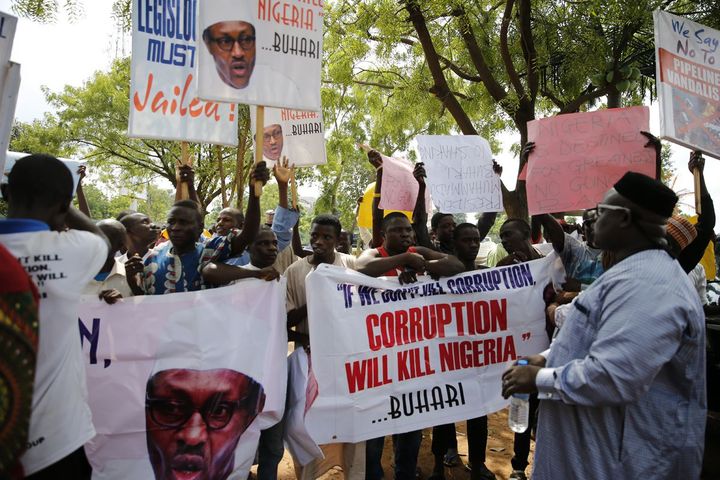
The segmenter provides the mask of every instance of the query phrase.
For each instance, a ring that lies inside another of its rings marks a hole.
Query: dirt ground
[[[507,427],[507,414],[505,409],[488,417],[488,441],[486,466],[496,474],[497,480],[507,480],[512,470],[510,462],[513,452],[513,432]],[[430,475],[433,465],[433,457],[430,449],[431,443],[431,429],[425,429],[423,433],[423,439],[418,464],[422,474],[422,478],[426,478]],[[456,425],[457,433],[458,449],[463,463],[467,462],[467,439],[465,433],[465,422],[461,422]],[[280,465],[278,479],[283,480],[290,480],[295,478],[291,457],[287,451]],[[386,441],[383,456],[383,465],[386,480],[392,479],[392,442]],[[445,468],[445,479],[450,480],[470,480],[470,473],[463,467]],[[336,468],[319,478],[323,480],[340,480],[344,478],[341,470]],[[526,471],[529,475],[531,470],[534,441],[531,445],[530,465]]]

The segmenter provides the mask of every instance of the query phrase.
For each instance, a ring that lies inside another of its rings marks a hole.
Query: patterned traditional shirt
[[[222,262],[230,256],[232,240],[239,234],[235,229],[227,236],[208,239],[205,243],[197,242],[193,251],[180,255],[175,255],[172,242],[168,241],[153,249],[144,261],[143,288],[147,295],[156,295],[180,292],[196,291],[207,287],[203,281],[201,273],[203,267],[211,261]]]

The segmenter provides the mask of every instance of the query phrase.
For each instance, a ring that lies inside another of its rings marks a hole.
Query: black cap
[[[627,172],[622,178],[615,183],[614,187],[617,192],[629,200],[642,207],[666,218],[672,216],[673,211],[678,199],[677,195],[668,187],[659,181],[642,174],[635,172]]]

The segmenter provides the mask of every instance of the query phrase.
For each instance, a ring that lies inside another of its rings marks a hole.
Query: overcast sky
[[[19,20],[11,57],[13,61],[20,63],[22,79],[16,113],[17,119],[27,122],[40,117],[51,108],[45,101],[41,88],[45,86],[55,92],[67,85],[79,86],[96,71],[107,69],[115,57],[129,54],[129,35],[126,39],[117,29],[111,17],[112,0],[84,0],[84,14],[72,24],[62,17],[54,24],[40,24],[24,19]],[[689,149],[673,145],[672,152],[678,175],[675,191],[693,191],[692,177],[687,168]],[[504,167],[503,180],[509,188],[514,188],[518,159],[509,152],[510,145],[518,139],[517,135],[504,136],[505,152],[496,153],[496,157]],[[716,211],[720,219],[720,160],[706,158],[706,179],[716,204]],[[650,131],[656,134],[660,131],[657,104],[651,107]],[[10,0],[0,0],[0,10],[10,13]],[[692,205],[692,195],[682,199]],[[691,213],[692,208],[684,207],[685,212]],[[715,229],[720,232],[720,225]]]

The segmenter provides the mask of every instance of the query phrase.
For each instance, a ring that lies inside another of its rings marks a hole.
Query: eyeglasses
[[[224,36],[217,38],[210,38],[210,41],[214,43],[223,51],[227,52],[231,51],[236,43],[238,43],[242,49],[246,51],[254,47],[256,38],[254,35],[249,35],[247,36],[240,36],[236,38],[228,36]]]
[[[153,421],[160,426],[168,428],[178,428],[182,426],[192,417],[195,412],[199,412],[209,429],[214,430],[222,429],[229,423],[236,411],[245,405],[247,397],[236,401],[224,401],[217,397],[211,398],[200,408],[195,407],[192,403],[163,398],[154,398],[146,397],[146,406]]]
[[[276,141],[280,139],[282,136],[282,130],[280,129],[276,129],[272,131],[267,133],[264,133],[263,138],[264,142],[269,142],[271,139]]]
[[[629,214],[632,212],[629,208],[615,205],[607,204],[603,204],[599,203],[595,209],[597,212],[597,216],[601,216],[608,211],[623,211]]]

